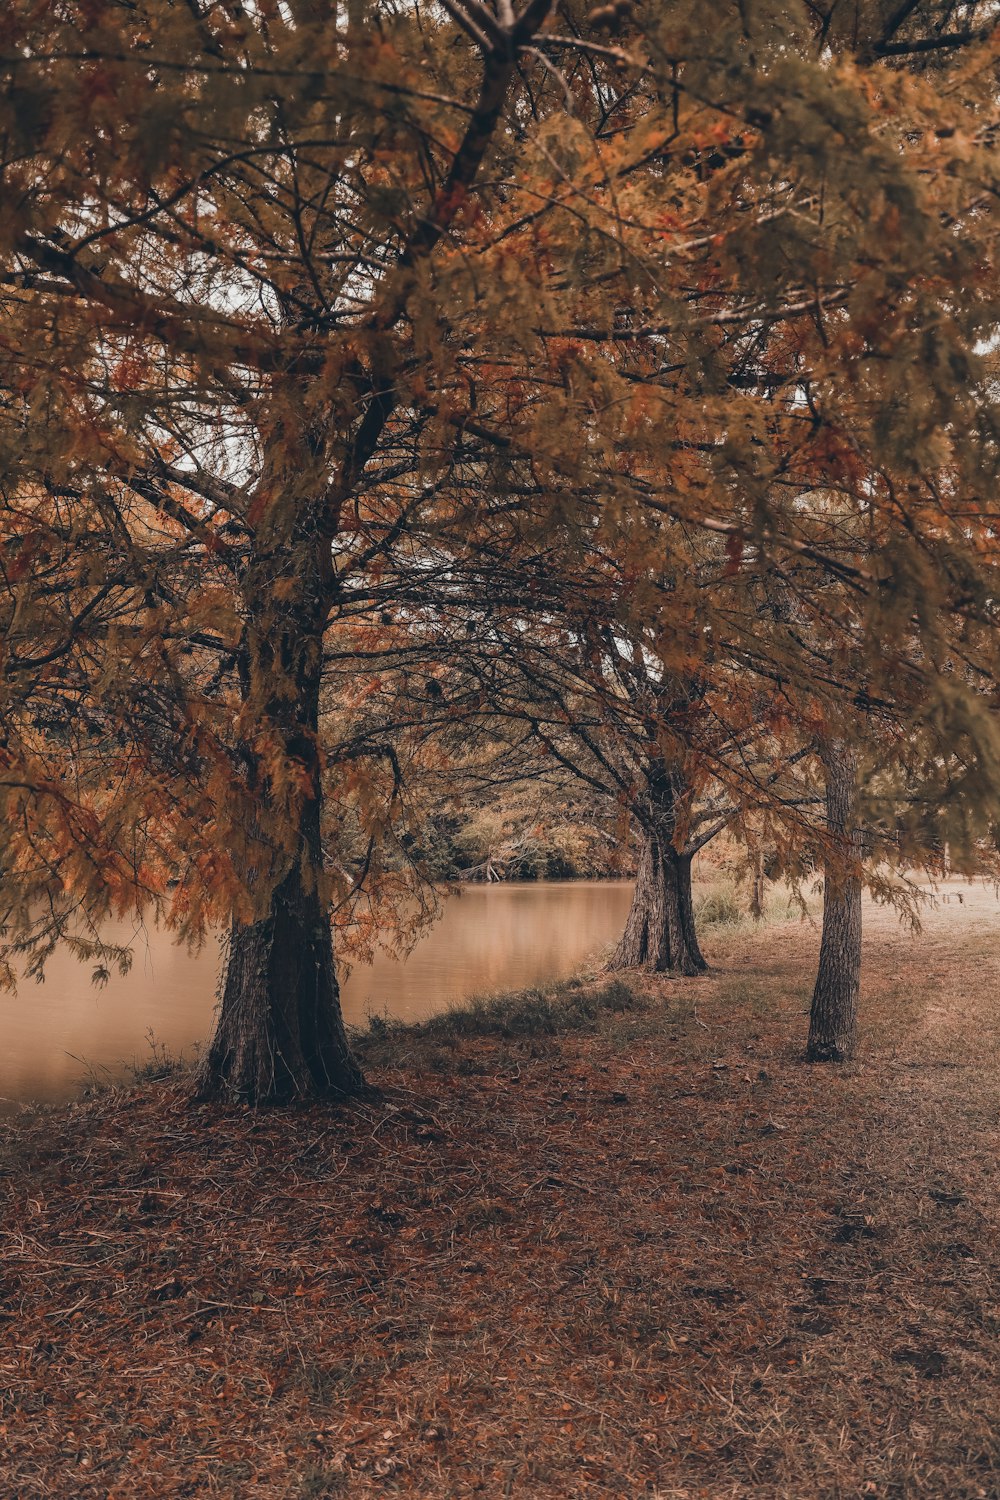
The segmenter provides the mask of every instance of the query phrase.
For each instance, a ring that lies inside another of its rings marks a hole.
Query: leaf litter
[[[540,1035],[403,1031],[372,1043],[367,1066],[378,1093],[348,1106],[259,1113],[190,1104],[183,1079],[110,1092],[7,1124],[2,1145],[2,1281],[0,1285],[0,1495],[77,1497],[222,1496],[630,1497],[991,1496],[1000,1491],[1000,1415],[995,1376],[1000,1310],[998,1027],[989,1003],[1000,978],[1000,952],[987,904],[973,896],[930,917],[916,940],[875,908],[867,914],[864,1061],[839,1070],[800,1063],[815,932],[797,923],[716,938],[713,975],[697,981],[635,979],[636,1005],[620,1012],[591,1007],[586,1025]]]

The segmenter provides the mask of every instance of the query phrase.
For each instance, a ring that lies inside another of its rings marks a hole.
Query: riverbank
[[[178,1080],[100,1096],[5,1128],[0,1157],[4,1257],[0,1325],[4,1497],[330,1496],[705,1497],[992,1496],[1000,1489],[1000,1406],[995,1377],[1000,1308],[1000,1035],[994,1002],[1000,980],[1000,912],[992,892],[952,885],[915,940],[888,912],[868,908],[863,1060],[845,1069],[805,1068],[800,1059],[818,932],[799,923],[715,932],[706,945],[715,973],[698,981],[576,986],[548,1005],[530,999],[473,1023],[431,1023],[408,1035],[377,1025],[364,1044],[378,1096],[340,1108],[257,1114],[189,1104]]]
[[[134,944],[134,961],[128,975],[115,974],[98,990],[91,981],[91,965],[81,964],[65,947],[51,956],[43,986],[27,981],[17,995],[0,995],[0,1114],[15,1112],[20,1101],[62,1103],[77,1097],[88,1082],[113,1083],[129,1076],[130,1066],[149,1058],[152,1038],[157,1052],[191,1059],[212,1034],[222,953],[213,939],[193,953],[159,927],[138,935],[128,922],[106,927],[108,940]],[[390,1012],[403,1021],[418,1021],[473,994],[558,982],[620,938],[632,896],[629,882],[576,881],[469,887],[446,902],[439,921],[422,936],[404,963],[379,950],[371,963],[354,962],[341,977],[341,1004],[348,1025],[363,1026],[370,1015]]]

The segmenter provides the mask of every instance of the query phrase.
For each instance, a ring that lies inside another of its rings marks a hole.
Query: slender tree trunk
[[[843,742],[829,742],[822,751],[826,773],[826,801],[828,830],[840,846],[839,856],[828,858],[824,876],[824,907],[819,966],[811,1007],[807,1059],[813,1062],[842,1062],[853,1056],[857,1035],[857,1017],[861,967],[862,915],[862,883],[857,871],[862,851],[862,836],[856,825],[857,777],[857,752]]]
[[[679,853],[668,836],[643,827],[643,839],[633,897],[622,939],[611,961],[612,969],[643,966],[655,971],[691,976],[704,972],[708,967],[701,953],[696,934],[692,898],[691,856]]]
[[[246,717],[259,728],[258,750],[247,749],[251,788],[258,804],[258,824],[251,840],[270,852],[270,906],[256,921],[232,926],[217,1028],[200,1072],[199,1097],[238,1099],[252,1103],[280,1103],[346,1095],[363,1087],[363,1077],[351,1054],[340,1009],[328,902],[324,894],[321,830],[322,797],[318,737],[323,632],[329,608],[324,569],[330,542],[307,536],[307,547],[286,549],[284,574],[276,573],[274,551],[262,559],[259,579],[249,576],[243,587],[252,623],[247,633]],[[289,775],[295,790],[278,780]]]
[[[758,850],[753,857],[753,867],[750,902],[750,912],[755,924],[763,921],[764,911],[765,881],[763,859]]]

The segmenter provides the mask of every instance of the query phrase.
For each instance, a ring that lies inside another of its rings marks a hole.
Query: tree
[[[373,734],[327,746],[331,632],[354,630],[359,690],[399,645],[384,617],[399,590],[404,621],[462,608],[462,580],[486,580],[508,543],[523,577],[550,590],[515,602],[522,618],[541,617],[596,543],[616,558],[630,587],[618,620],[625,634],[656,592],[658,655],[674,675],[698,674],[671,642],[722,637],[752,657],[747,621],[732,627],[724,590],[703,599],[685,571],[691,535],[723,539],[735,573],[807,562],[850,582],[838,627],[869,642],[872,680],[884,683],[911,642],[914,609],[928,655],[947,640],[956,611],[992,630],[991,492],[997,445],[985,337],[994,325],[990,48],[975,7],[959,41],[933,41],[950,87],[891,67],[928,7],[908,7],[843,45],[839,17],[794,4],[731,5],[709,18],[686,0],[615,20],[577,7],[447,0],[440,11],[379,0],[342,9],[309,0],[209,7],[158,0],[12,0],[0,21],[0,270],[6,329],[0,351],[3,787],[3,906],[8,934],[38,962],[60,937],[104,962],[99,922],[108,910],[156,911],[193,941],[213,922],[232,926],[219,1030],[202,1075],[203,1093],[273,1101],[351,1091],[361,1084],[340,1025],[329,920],[342,876],[323,788],[364,807],[376,845],[387,823],[371,789],[395,796],[394,744]],[[877,536],[877,568],[848,574],[830,551],[827,518],[792,499],[833,482]],[[800,679],[810,666],[791,654],[780,669]]]
[[[35,569],[36,593],[12,589],[8,641],[42,636],[41,650],[8,659],[8,682],[68,660],[102,730],[126,738],[127,779],[117,786],[105,753],[69,795],[31,761],[38,709],[26,699],[7,812],[28,811],[48,844],[79,847],[89,911],[155,899],[189,935],[233,913],[219,1026],[202,1071],[201,1092],[273,1100],[353,1090],[360,1082],[340,1022],[328,913],[332,894],[322,852],[320,711],[325,632],[339,592],[334,547],[401,396],[397,382],[410,365],[427,381],[410,307],[433,249],[456,220],[501,117],[518,58],[548,7],[535,0],[510,24],[495,22],[478,67],[433,25],[384,12],[362,36],[353,13],[343,33],[326,7],[203,15],[154,1],[123,14],[120,6],[16,8],[6,21],[6,287],[19,347],[8,352],[8,526],[16,586],[29,558],[52,560],[61,576]],[[50,854],[14,894],[25,934],[31,934],[29,902],[66,886]],[[127,635],[131,667],[147,649],[158,658],[139,689],[113,672]],[[438,97],[420,68],[430,62],[460,95]],[[47,932],[66,933],[69,913],[59,909]],[[74,139],[81,116],[93,127]]]
[[[664,660],[656,631],[635,618],[601,617],[601,601],[621,597],[618,589],[607,590],[577,574],[567,595],[575,601],[575,610],[555,610],[509,639],[504,687],[508,712],[531,723],[536,739],[556,764],[624,813],[638,844],[636,883],[623,937],[610,962],[614,968],[645,966],[655,971],[691,976],[706,970],[695,925],[692,879],[693,858],[725,829],[739,836],[763,809],[773,817],[797,817],[802,793],[788,773],[802,752],[784,749],[771,721],[772,703],[753,672],[695,639],[682,644],[675,630],[670,658]],[[726,558],[711,547],[690,567],[706,590],[719,582]],[[685,673],[675,671],[678,658],[690,663]]]
[[[823,921],[818,972],[811,1005],[807,1058],[811,1062],[848,1061],[855,1050],[861,967],[862,910],[862,882],[858,867],[862,856],[860,832],[857,825],[857,751],[850,743],[828,739],[821,750],[826,776],[826,809],[829,834],[841,845],[825,864],[823,904]]]

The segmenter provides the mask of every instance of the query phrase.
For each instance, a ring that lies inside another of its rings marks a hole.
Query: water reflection
[[[25,983],[16,996],[0,996],[0,1109],[25,1100],[57,1100],[73,1096],[91,1068],[99,1076],[118,1075],[127,1062],[150,1058],[149,1035],[171,1054],[187,1053],[211,1031],[218,966],[216,945],[192,955],[153,928],[136,936],[132,972],[125,978],[114,976],[101,991],[90,984],[90,969],[61,950],[51,958],[44,984]],[[472,994],[526,986],[566,976],[617,939],[625,922],[631,883],[578,881],[469,887],[446,905],[442,919],[402,964],[380,954],[372,965],[356,965],[344,987],[343,1005],[347,1020],[361,1024],[372,1011],[418,1021]],[[132,930],[120,925],[114,935],[127,941]]]

